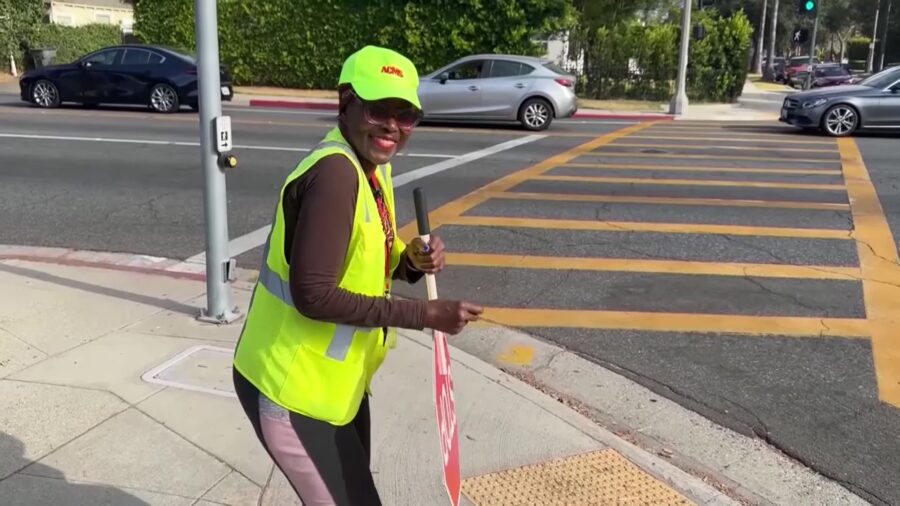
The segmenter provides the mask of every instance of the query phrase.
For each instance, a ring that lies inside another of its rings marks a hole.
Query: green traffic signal
[[[814,10],[816,6],[816,4],[814,0],[806,0],[803,5],[804,9],[806,12],[810,12]]]

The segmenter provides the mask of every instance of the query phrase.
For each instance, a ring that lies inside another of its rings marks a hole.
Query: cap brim
[[[388,87],[361,83],[357,84],[353,84],[353,88],[357,95],[364,100],[369,101],[374,101],[386,99],[398,99],[406,101],[421,110],[421,105],[416,91],[408,88],[392,86]]]

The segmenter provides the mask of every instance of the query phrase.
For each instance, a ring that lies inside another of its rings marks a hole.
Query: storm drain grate
[[[689,505],[693,503],[663,483],[655,479],[612,449],[588,453],[475,477],[462,481],[462,492],[477,506],[555,506],[650,505]]]

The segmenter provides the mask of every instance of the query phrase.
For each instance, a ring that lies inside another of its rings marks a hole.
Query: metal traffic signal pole
[[[888,0],[885,16],[884,29],[881,37],[882,41],[878,67],[879,72],[884,69],[884,61],[887,48],[887,39],[890,26],[890,18],[893,0]]]
[[[222,156],[231,149],[230,118],[221,116],[221,91],[218,43],[216,0],[195,0],[195,26],[197,46],[201,159],[204,177],[204,199],[206,259],[207,307],[201,312],[200,320],[218,323],[231,323],[239,317],[237,309],[231,305],[229,289],[227,284],[234,270],[234,262],[229,259],[226,190],[225,174],[222,169]]]
[[[811,89],[813,77],[815,69],[815,63],[814,63],[816,51],[817,29],[818,27],[819,13],[821,9],[822,0],[818,0],[818,4],[815,9],[815,15],[813,28],[810,45],[810,65],[807,77],[805,89]]]
[[[689,52],[689,44],[691,28],[691,18],[692,0],[684,0],[681,33],[681,41],[679,57],[679,65],[676,84],[676,91],[670,102],[669,113],[675,115],[681,115],[686,111],[688,104],[688,99],[686,93],[686,77]]]

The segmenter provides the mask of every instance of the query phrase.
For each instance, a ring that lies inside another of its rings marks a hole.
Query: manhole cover
[[[201,392],[220,396],[235,397],[232,376],[233,349],[210,346],[195,346],[188,349],[142,375],[142,380],[151,383],[176,388]]]

